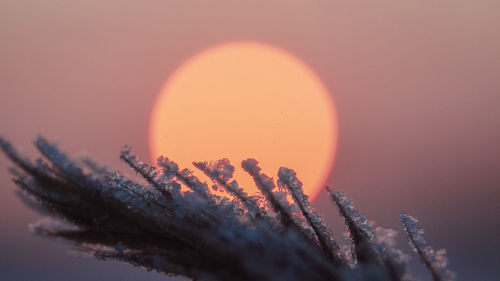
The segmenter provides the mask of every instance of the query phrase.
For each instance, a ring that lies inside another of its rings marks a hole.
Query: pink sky
[[[36,1],[3,0],[0,5],[0,133],[33,155],[34,151],[29,143],[36,134],[42,133],[76,155],[86,152],[99,160],[119,167],[118,151],[126,142],[144,159],[148,158],[147,134],[150,111],[156,96],[167,78],[178,65],[198,51],[219,43],[236,40],[252,40],[274,45],[294,53],[318,73],[332,94],[339,114],[339,149],[329,184],[347,193],[368,217],[382,224],[400,229],[397,216],[403,209],[421,219],[431,244],[448,249],[452,267],[458,271],[461,280],[471,280],[473,275],[482,280],[492,280],[498,271],[500,222],[495,214],[499,214],[500,155],[500,2],[495,1],[267,1],[153,1]],[[2,154],[0,164],[0,279],[30,280],[34,275],[41,280],[66,280],[68,275],[86,281],[88,276],[70,275],[85,269],[92,272],[92,280],[160,278],[125,265],[67,258],[66,247],[30,235],[25,225],[39,217],[17,200],[6,169],[11,165]],[[334,208],[321,194],[314,204],[340,232],[341,225]],[[492,261],[479,261],[487,256]]]

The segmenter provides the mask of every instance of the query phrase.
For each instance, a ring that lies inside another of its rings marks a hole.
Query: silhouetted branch
[[[340,213],[345,220],[345,222],[349,230],[349,233],[354,244],[356,257],[359,263],[381,263],[381,258],[371,242],[374,235],[374,231],[368,221],[359,210],[355,209],[351,201],[347,199],[345,195],[339,192],[333,192],[327,187],[331,199],[337,206]]]
[[[273,179],[262,173],[261,174],[261,169],[258,165],[258,161],[254,159],[247,159],[242,162],[242,167],[245,171],[251,175],[254,180],[256,185],[260,191],[268,201],[275,212],[276,212],[280,222],[286,227],[291,227],[295,229],[299,229],[299,224],[296,219],[292,214],[288,207],[288,203],[285,198],[280,198],[276,196],[273,192],[275,185]]]
[[[257,202],[253,198],[249,197],[247,193],[241,188],[239,186],[238,182],[234,180],[228,183],[228,182],[233,176],[234,171],[234,167],[230,164],[228,159],[224,159],[210,163],[206,162],[193,162],[194,166],[202,171],[216,183],[239,200],[243,206],[247,209],[251,217],[259,219],[265,218],[268,219],[266,212],[261,208],[260,209]]]
[[[308,198],[303,192],[302,188],[302,184],[296,177],[296,173],[292,170],[287,168],[281,167],[278,172],[278,185],[287,188],[295,201],[300,208],[304,216],[312,228],[324,252],[328,256],[338,264],[342,266],[346,264],[339,252],[340,248],[332,238],[333,235],[326,225],[323,224],[321,216],[315,212],[312,208]]]
[[[204,172],[216,185],[228,192],[228,197],[217,195],[187,169],[182,169],[173,161],[163,157],[159,158],[157,167],[142,163],[125,145],[119,157],[148,182],[147,186],[141,184],[108,167],[102,166],[89,158],[74,161],[57,147],[40,136],[35,141],[35,145],[46,160],[38,159],[34,162],[24,156],[4,139],[0,137],[0,148],[17,167],[11,170],[21,199],[28,205],[41,212],[46,212],[57,219],[34,224],[30,227],[36,235],[72,242],[80,252],[92,253],[98,259],[115,259],[168,274],[178,274],[198,280],[331,280],[336,281],[407,280],[406,256],[394,247],[394,231],[372,226],[342,193],[329,193],[348,225],[355,248],[354,263],[347,262],[348,251],[333,240],[332,233],[311,206],[294,171],[283,167],[278,172],[278,191],[273,179],[262,173],[255,160],[249,159],[242,162],[242,166],[254,179],[264,198],[263,203],[248,195],[232,178],[235,168],[225,159],[213,162],[198,162],[193,165]],[[451,280],[445,267],[442,252],[435,252],[427,248],[411,217],[402,214],[403,225],[422,260],[430,269],[435,280],[444,281]],[[294,202],[289,202],[286,196],[291,196]],[[181,189],[181,184],[187,186],[186,190]]]
[[[341,215],[344,217],[346,224],[349,230],[349,234],[354,245],[355,253],[357,262],[363,264],[376,264],[383,265],[388,271],[389,276],[392,281],[410,280],[412,279],[406,269],[406,265],[409,259],[409,257],[399,250],[394,248],[395,243],[394,238],[396,234],[395,230],[376,227],[373,222],[369,222],[360,211],[356,209],[352,203],[345,195],[340,192],[332,192],[328,186],[327,190],[332,200],[337,206]]]
[[[426,242],[424,238],[424,230],[415,224],[419,221],[415,218],[410,216],[405,213],[401,213],[400,219],[404,229],[408,236],[409,243],[418,254],[421,260],[432,275],[434,281],[451,281],[455,279],[455,273],[449,270],[447,266],[448,261],[446,257],[446,250],[443,249],[435,251],[432,247],[426,245]]]

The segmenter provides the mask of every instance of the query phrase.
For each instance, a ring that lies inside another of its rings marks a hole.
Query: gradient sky
[[[431,246],[448,248],[451,267],[458,272],[460,281],[471,280],[493,281],[500,273],[500,218],[500,20],[500,2],[495,0],[391,1],[245,1],[137,1],[42,1],[2,0],[0,4],[0,132],[33,156],[30,142],[36,134],[42,133],[76,155],[87,153],[100,161],[126,169],[118,160],[119,149],[127,142],[144,159],[148,158],[148,120],[155,99],[166,79],[178,65],[198,51],[223,42],[238,40],[254,40],[277,46],[295,54],[317,72],[332,94],[339,114],[339,145],[336,160],[328,184],[348,194],[365,215],[383,225],[400,229],[398,215],[402,209],[420,218]],[[116,263],[74,258],[67,256],[68,246],[34,237],[27,231],[27,224],[40,217],[16,199],[7,169],[11,164],[1,155],[0,163],[0,280],[63,280],[163,280],[163,276]],[[337,212],[322,192],[314,203],[337,232],[344,231]],[[420,276],[422,268],[416,264],[414,268]]]

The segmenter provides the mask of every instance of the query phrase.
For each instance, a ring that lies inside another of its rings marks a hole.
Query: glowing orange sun
[[[337,140],[337,117],[332,99],[326,88],[316,74],[301,60],[284,50],[260,43],[246,42],[234,42],[216,46],[203,51],[190,58],[175,71],[167,81],[156,101],[151,116],[149,136],[151,155],[154,160],[162,154],[175,161],[183,168],[194,169],[197,176],[206,180],[203,174],[192,166],[192,161],[207,161],[228,158],[236,168],[235,177],[243,188],[251,194],[257,192],[253,179],[240,168],[241,161],[247,158],[256,158],[265,174],[276,178],[279,167],[284,166],[295,170],[304,185],[304,192],[314,198],[322,187],[333,164]]]

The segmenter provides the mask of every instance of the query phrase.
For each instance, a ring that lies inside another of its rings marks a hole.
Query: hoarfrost
[[[75,161],[40,135],[34,144],[45,158],[32,162],[7,141],[0,137],[0,148],[17,167],[11,170],[21,198],[29,205],[61,220],[56,222],[51,219],[31,225],[34,234],[71,242],[80,254],[90,254],[102,260],[112,259],[168,274],[176,274],[203,280],[320,280],[351,281],[386,280],[397,281],[410,280],[406,268],[407,256],[395,247],[394,238],[396,231],[375,226],[364,217],[343,194],[330,192],[330,196],[344,218],[353,244],[339,246],[332,237],[332,233],[311,206],[308,197],[302,192],[302,184],[292,169],[282,168],[278,171],[278,189],[272,178],[262,172],[256,160],[248,159],[242,162],[242,168],[252,176],[261,193],[249,196],[233,177],[235,169],[227,159],[211,162],[194,162],[194,166],[204,172],[214,183],[210,188],[185,168],[181,168],[173,161],[164,157],[159,157],[157,168],[146,164],[131,153],[130,147],[124,146],[119,157],[149,183],[144,185],[126,177],[111,168],[99,165],[90,158]],[[401,220],[411,243],[436,281],[451,281],[454,275],[448,269],[444,250],[435,251],[424,243],[423,231],[415,225],[417,220],[403,213]],[[230,193],[231,198],[219,197],[211,192],[215,189],[221,189]],[[180,183],[187,186],[191,191],[181,191]]]

